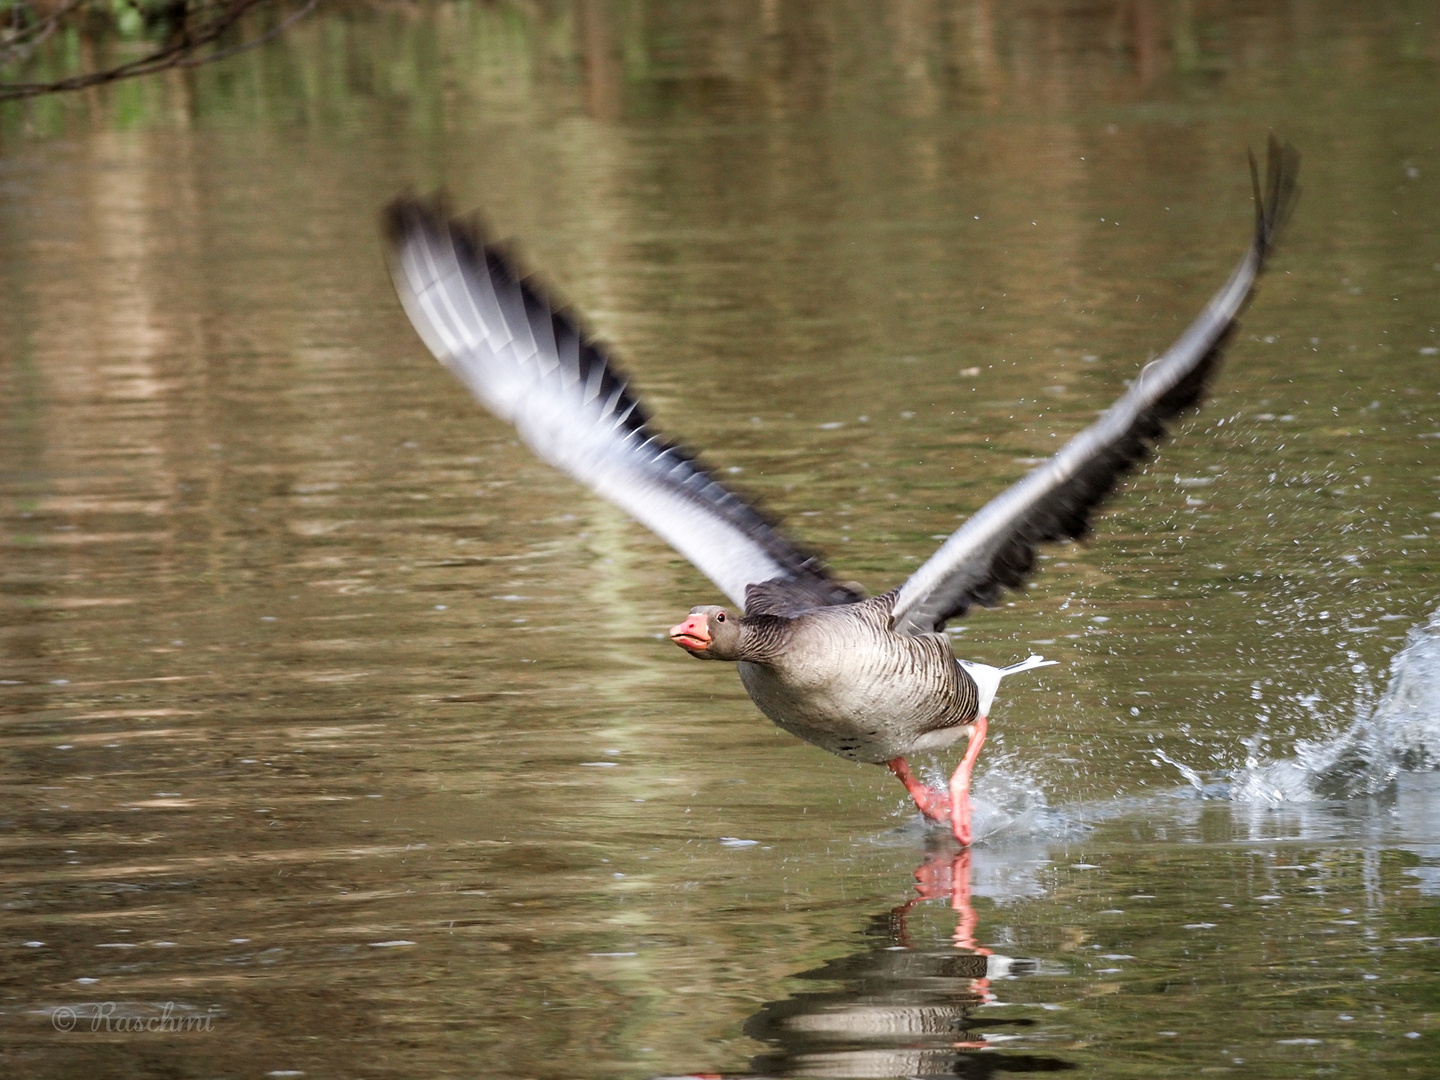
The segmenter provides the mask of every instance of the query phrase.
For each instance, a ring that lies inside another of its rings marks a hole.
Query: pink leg
[[[890,771],[902,781],[918,808],[927,819],[938,822],[945,822],[952,817],[951,798],[947,792],[933,790],[913,776],[904,757],[897,757],[886,763]]]
[[[955,838],[963,846],[969,846],[972,840],[971,817],[971,807],[969,789],[973,767],[985,740],[988,724],[987,718],[983,715],[977,717],[973,723],[968,748],[960,764],[951,778],[950,789],[951,822]]]

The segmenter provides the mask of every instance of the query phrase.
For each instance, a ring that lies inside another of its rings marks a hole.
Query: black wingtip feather
[[[1166,423],[1201,402],[1227,345],[1232,341],[1238,324],[1232,319],[1183,378],[1133,421],[1128,431],[1085,464],[1050,501],[1040,504],[991,557],[987,572],[958,594],[952,594],[944,610],[934,614],[933,629],[939,629],[974,605],[994,606],[1007,589],[1020,589],[1035,563],[1037,544],[1085,537],[1090,530],[1092,513],[1125,476],[1146,460],[1166,433]],[[1255,206],[1255,225],[1252,240],[1257,276],[1264,268],[1294,210],[1300,191],[1297,179],[1301,156],[1294,146],[1270,135],[1267,144],[1267,158],[1263,184],[1253,151],[1249,155]]]
[[[421,197],[407,191],[392,199],[381,211],[381,232],[387,250],[393,251],[412,233],[419,230],[438,236],[447,233],[457,252],[474,265],[485,265],[500,277],[519,284],[531,323],[543,313],[560,323],[568,324],[585,345],[599,347],[599,337],[579,312],[551,282],[530,266],[518,242],[510,238],[499,238],[486,217],[477,210],[461,215],[455,213],[448,193],[440,190]]]
[[[1268,138],[1266,174],[1264,192],[1260,188],[1257,165],[1252,151],[1250,158],[1257,214],[1257,241],[1260,245],[1262,260],[1273,250],[1290,218],[1300,194],[1298,179],[1300,156],[1298,150],[1288,142],[1282,144],[1272,131]]]

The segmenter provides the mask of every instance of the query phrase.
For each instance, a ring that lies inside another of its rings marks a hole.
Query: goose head
[[[670,640],[698,659],[735,660],[740,658],[742,650],[742,628],[741,619],[725,608],[711,605],[694,607],[684,620],[669,630]]]

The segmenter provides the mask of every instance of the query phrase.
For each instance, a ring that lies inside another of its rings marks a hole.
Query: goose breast
[[[863,609],[868,604],[817,609],[790,621],[785,647],[764,663],[744,661],[738,665],[741,681],[760,710],[782,728],[826,750],[855,761],[882,763],[920,749],[937,749],[959,738],[974,718],[977,698],[974,683],[957,663],[946,638],[940,634],[901,636],[889,631],[887,618]]]

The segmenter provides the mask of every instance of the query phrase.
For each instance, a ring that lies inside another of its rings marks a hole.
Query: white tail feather
[[[957,660],[975,682],[979,691],[978,714],[987,718],[1002,679],[1010,675],[1040,667],[1056,665],[1059,661],[1049,661],[1038,655],[1031,655],[1026,660],[1003,668],[999,668],[971,661]]]

